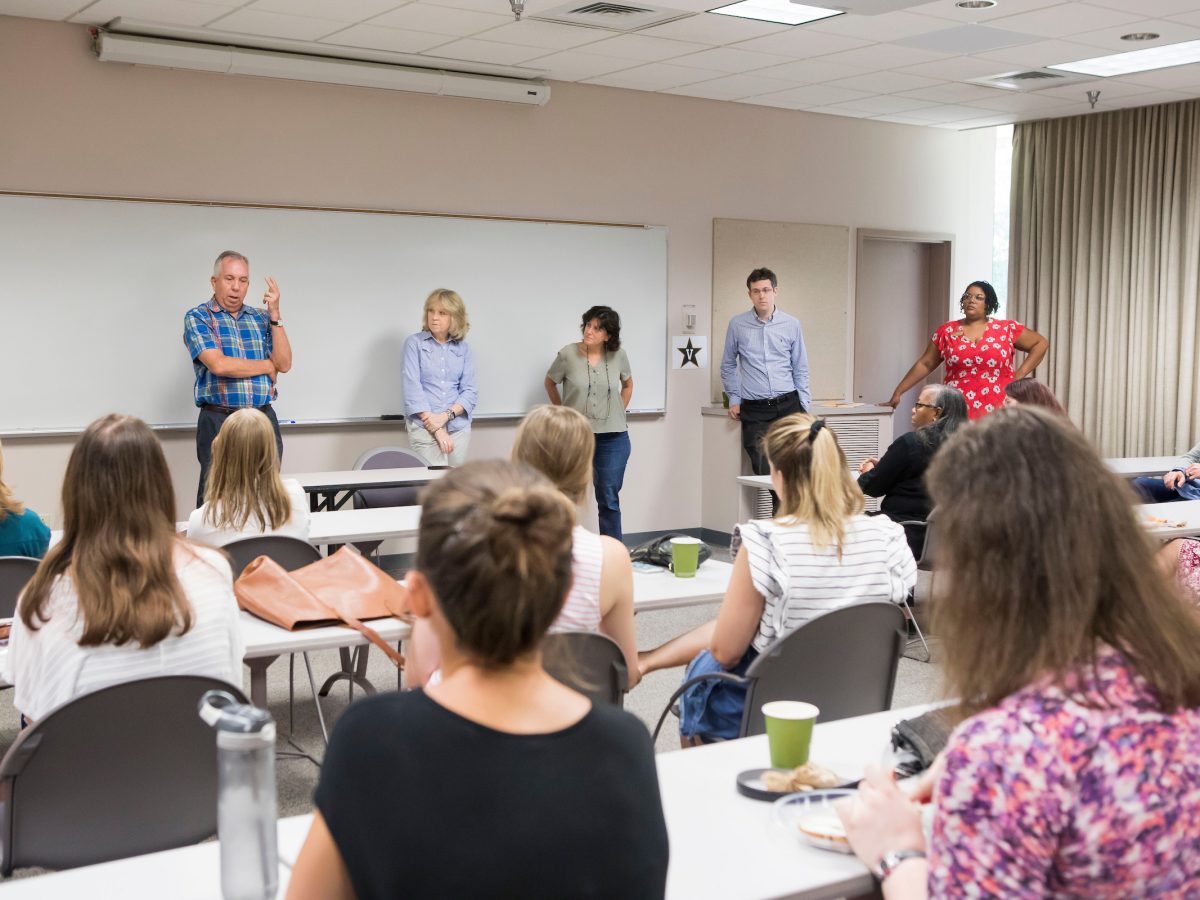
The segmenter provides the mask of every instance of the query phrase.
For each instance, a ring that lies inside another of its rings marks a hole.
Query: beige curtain
[[[1010,221],[1009,315],[1049,337],[1049,353],[1035,374],[1053,389],[1075,421],[1108,457],[1180,453],[1200,441],[1198,311],[1200,300],[1200,100],[1023,124],[1014,127]]]

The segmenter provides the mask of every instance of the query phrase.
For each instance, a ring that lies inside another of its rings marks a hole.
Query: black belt
[[[761,399],[743,399],[742,405],[752,407],[772,408],[793,400],[799,400],[798,391],[792,391],[773,398]]]
[[[201,405],[201,409],[206,411],[215,412],[228,415],[238,411],[240,409],[253,408],[261,411],[265,411],[271,408],[269,404],[259,407],[231,407],[206,403]]]

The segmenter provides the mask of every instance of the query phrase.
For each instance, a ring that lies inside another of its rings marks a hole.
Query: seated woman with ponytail
[[[717,619],[641,656],[642,673],[689,663],[684,680],[713,671],[731,671],[740,676],[767,646],[825,612],[856,603],[872,601],[902,602],[916,581],[916,565],[901,526],[885,517],[864,515],[862,494],[847,472],[847,462],[832,431],[821,420],[802,413],[788,416],[773,423],[763,442],[774,487],[780,498],[779,512],[774,519],[752,521],[735,528],[731,549],[735,559],[731,580]],[[684,744],[737,737],[743,711],[745,687],[711,680],[690,689],[681,699],[680,735]]]
[[[662,898],[669,850],[651,743],[644,724],[616,707],[597,706],[549,676],[541,666],[541,640],[560,612],[571,581],[573,506],[551,483],[530,469],[501,461],[471,462],[431,484],[424,495],[415,568],[406,577],[413,614],[430,625],[440,645],[442,679],[424,689],[375,695],[351,705],[338,722],[322,768],[312,827],[291,875],[288,898],[536,898]]]

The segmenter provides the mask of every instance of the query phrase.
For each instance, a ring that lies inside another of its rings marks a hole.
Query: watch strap
[[[269,320],[271,326],[283,327],[283,323],[281,319],[278,320],[273,319]]]
[[[918,858],[924,859],[926,855],[923,850],[908,849],[910,850],[891,851],[884,854],[875,873],[877,878],[882,882],[887,879],[900,864],[909,859]]]

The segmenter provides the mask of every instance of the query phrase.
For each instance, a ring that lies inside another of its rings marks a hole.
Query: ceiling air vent
[[[648,6],[635,6],[602,0],[581,4],[577,1],[550,9],[531,17],[541,21],[595,28],[616,32],[631,32],[694,15],[686,11]]]
[[[974,79],[970,79],[971,83],[1018,92],[1031,92],[1053,87],[1065,86],[1092,79],[1088,76],[1040,69],[1036,70],[1010,72]]]

